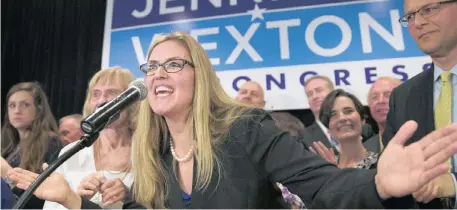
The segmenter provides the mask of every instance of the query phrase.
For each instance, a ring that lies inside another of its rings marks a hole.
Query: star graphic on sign
[[[255,4],[255,6],[253,10],[248,10],[247,12],[252,15],[251,18],[251,22],[256,19],[259,18],[263,20],[264,20],[263,14],[266,10],[265,8],[261,9],[259,8],[258,4]]]

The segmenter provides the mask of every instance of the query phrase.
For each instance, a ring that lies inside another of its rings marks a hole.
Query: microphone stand
[[[45,170],[40,174],[37,178],[27,189],[21,196],[13,208],[14,209],[22,209],[24,205],[28,202],[33,192],[40,186],[43,181],[62,164],[68,159],[81,150],[86,147],[90,147],[97,139],[99,135],[99,132],[96,132],[90,135],[88,133],[81,137],[81,141],[67,151],[61,155]]]

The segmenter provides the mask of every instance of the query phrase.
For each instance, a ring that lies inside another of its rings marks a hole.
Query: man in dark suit
[[[403,123],[409,120],[415,120],[419,126],[415,133],[406,144],[414,143],[432,131],[447,124],[457,122],[457,88],[457,45],[457,12],[457,0],[444,1],[430,0],[404,0],[405,14],[400,21],[409,31],[420,49],[431,57],[433,64],[430,69],[419,74],[404,83],[393,91],[390,100],[390,110],[387,119],[386,129],[383,135],[383,142],[385,146],[395,134]],[[424,193],[413,194],[416,200],[426,202],[435,197],[444,198],[455,198],[456,186],[455,174],[457,167],[454,155],[449,164],[452,171],[433,180],[423,189]],[[439,188],[439,193],[430,193],[430,189]],[[455,207],[455,203],[450,203],[450,207]],[[431,195],[426,196],[427,192]]]
[[[328,129],[320,122],[319,117],[320,108],[322,103],[327,95],[335,89],[332,82],[328,77],[317,75],[312,77],[305,81],[305,93],[308,99],[309,106],[315,118],[315,122],[306,128],[306,130],[312,137],[312,139],[304,139],[307,146],[312,146],[312,142],[317,141],[321,142],[328,148],[333,148],[334,152],[338,154],[338,142],[332,138],[328,133]]]
[[[323,102],[328,94],[334,90],[334,86],[332,82],[327,76],[317,75],[310,78],[305,81],[305,93],[308,99],[309,106],[315,118],[315,122],[306,128],[306,132],[313,138],[307,138],[303,139],[306,146],[311,147],[313,143],[319,141],[323,143],[327,148],[332,148],[336,155],[339,152],[338,141],[330,136],[328,133],[328,129],[320,122],[319,118],[319,114],[322,102]],[[371,126],[368,124],[364,124],[362,130],[362,136],[365,140],[371,137],[373,133]]]
[[[376,121],[379,129],[379,133],[377,135],[373,135],[372,137],[363,143],[365,148],[370,151],[377,153],[381,152],[384,146],[381,141],[381,137],[385,129],[387,114],[389,110],[389,98],[393,89],[401,84],[401,80],[393,77],[380,77],[372,85],[369,91],[368,96],[368,104],[372,118]]]

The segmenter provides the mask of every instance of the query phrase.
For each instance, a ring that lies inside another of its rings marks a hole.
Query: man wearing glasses
[[[415,120],[418,124],[418,129],[406,144],[414,143],[432,131],[451,123],[457,123],[457,88],[457,0],[404,0],[405,15],[398,20],[408,30],[420,49],[431,57],[433,64],[431,68],[415,76],[401,85],[393,91],[390,100],[390,110],[387,117],[387,125],[382,138],[385,146],[402,124],[409,120]],[[455,208],[456,185],[457,155],[448,161],[449,173],[441,176],[432,181],[417,192],[413,193],[413,197],[418,201],[424,203],[420,207],[441,208]]]

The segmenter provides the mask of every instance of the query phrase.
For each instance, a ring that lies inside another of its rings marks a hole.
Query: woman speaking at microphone
[[[457,126],[453,125],[436,131],[419,142],[404,148],[403,144],[418,126],[413,121],[405,124],[385,149],[379,161],[377,170],[339,169],[315,154],[304,149],[302,144],[278,129],[271,117],[266,111],[244,107],[235,101],[224,91],[205,51],[192,37],[184,33],[174,33],[155,40],[148,53],[148,62],[140,67],[145,74],[145,82],[148,89],[148,99],[141,103],[138,118],[138,124],[134,135],[133,164],[135,182],[133,186],[133,199],[127,199],[123,208],[228,208],[238,209],[280,208],[280,192],[273,187],[276,182],[281,183],[293,193],[299,196],[308,208],[377,208],[391,207],[404,208],[414,204],[413,200],[405,197],[433,178],[447,171],[445,160],[457,151]],[[59,173],[53,173],[34,193],[39,197],[58,202],[70,209],[101,207],[73,192]],[[20,169],[15,169],[9,173],[10,178],[18,182],[20,187],[27,188],[37,175]]]
[[[56,171],[62,174],[68,182],[72,190],[76,192],[79,196],[83,197],[105,208],[121,208],[123,203],[124,196],[133,183],[133,176],[131,173],[131,155],[132,135],[135,124],[134,120],[137,112],[137,106],[133,105],[128,109],[120,113],[120,118],[100,132],[99,139],[90,147],[85,148],[77,153],[61,165]],[[128,88],[128,86],[135,78],[133,74],[128,70],[117,67],[107,68],[96,73],[89,82],[87,94],[83,110],[83,115],[87,116],[93,112],[98,107],[114,98]],[[45,201],[44,209],[49,209],[64,208],[61,204],[49,201]],[[61,154],[65,152],[78,142],[75,142],[62,149]]]

